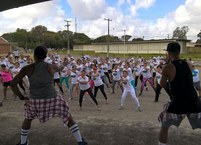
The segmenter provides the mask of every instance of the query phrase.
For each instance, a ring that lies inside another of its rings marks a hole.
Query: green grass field
[[[145,58],[150,58],[155,56],[159,56],[159,54],[125,54],[127,55],[121,54],[113,54],[113,53],[111,54],[110,52],[109,57],[118,57],[122,58],[124,57],[126,58],[133,57],[135,58],[141,56]],[[70,54],[74,56],[78,56],[87,55],[94,56],[98,54],[98,55],[102,57],[106,57],[108,55],[105,53],[96,53],[93,51],[70,51]],[[194,60],[201,60],[201,54],[199,53],[188,53],[184,54],[181,54],[181,58],[185,59],[189,59],[190,58]],[[66,50],[62,50],[57,53],[63,54],[67,54],[67,51]],[[165,57],[165,54],[161,54],[161,55]]]

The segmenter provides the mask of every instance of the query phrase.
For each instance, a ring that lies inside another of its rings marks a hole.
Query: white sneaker
[[[138,111],[141,112],[142,112],[142,111],[141,107],[138,107]]]

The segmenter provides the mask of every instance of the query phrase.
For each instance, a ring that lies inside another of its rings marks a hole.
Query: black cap
[[[176,53],[180,53],[180,48],[181,50],[180,44],[176,42],[170,42],[169,44],[168,42],[167,49],[165,49],[165,51],[170,52]]]

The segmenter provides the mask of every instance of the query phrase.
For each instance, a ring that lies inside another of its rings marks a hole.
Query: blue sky
[[[174,11],[176,8],[182,4],[184,4],[185,0],[156,0],[156,2],[153,6],[148,9],[141,9],[138,11],[139,15],[139,18],[147,20],[145,19],[156,19],[162,17],[163,17],[167,14]]]
[[[37,25],[42,25],[47,26],[48,30],[55,31],[65,30],[64,24],[65,26],[64,19],[68,19],[72,20],[70,30],[75,32],[74,18],[76,17],[78,21],[78,32],[87,34],[89,37],[94,38],[107,34],[107,24],[104,20],[105,17],[112,19],[110,27],[112,35],[120,36],[123,34],[122,29],[126,29],[126,34],[132,35],[134,37],[141,37],[145,36],[145,39],[156,39],[167,38],[167,34],[172,35],[173,31],[178,27],[189,26],[189,31],[187,34],[188,38],[193,40],[197,39],[196,35],[199,33],[201,20],[200,18],[201,8],[201,0],[53,0],[47,2],[18,8],[10,10],[0,13],[0,28],[0,35],[7,32],[12,32],[19,28],[30,29]]]
[[[142,19],[145,20],[156,20],[156,19],[164,16],[169,13],[174,11],[177,7],[185,3],[185,0],[156,0],[155,4],[149,8],[148,9],[144,9],[142,8],[138,10],[138,14],[137,17]],[[67,16],[71,17],[75,17],[76,16],[72,13],[72,9],[68,3],[67,0],[61,0],[60,2],[62,7],[63,7],[67,15]],[[129,13],[129,4],[126,4],[126,3],[120,6],[121,9],[123,14],[128,15]],[[106,4],[111,7],[117,7],[118,0],[106,0]],[[132,1],[134,5],[135,2],[136,1]]]

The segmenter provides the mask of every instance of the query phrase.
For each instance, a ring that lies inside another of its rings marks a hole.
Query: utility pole
[[[123,29],[124,35],[124,56],[125,58],[125,54],[126,46],[125,48],[126,39],[125,34],[126,36],[126,29]],[[127,53],[128,53],[128,52],[127,51]]]
[[[109,57],[109,43],[110,29],[110,21],[113,21],[111,19],[107,18],[108,19],[104,18],[104,20],[108,21],[108,32],[107,45],[107,57]]]
[[[167,38],[169,39],[170,38],[170,34],[167,34]]]
[[[67,51],[69,56],[70,52],[70,46],[69,37],[70,37],[69,34],[70,36],[69,31],[70,22],[72,21],[67,20],[63,20],[67,23],[66,24],[65,26],[67,27]]]
[[[75,16],[75,33],[77,33],[77,18]]]

